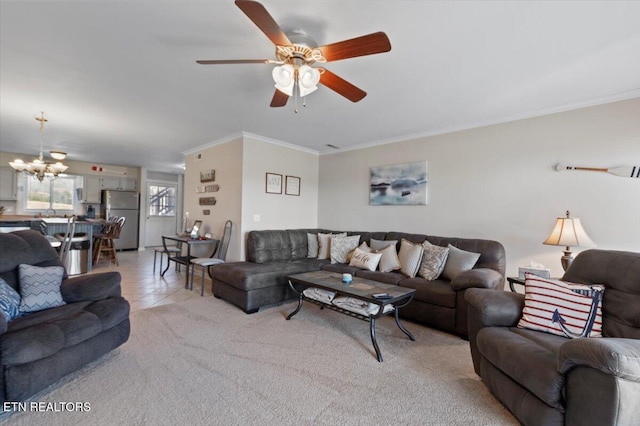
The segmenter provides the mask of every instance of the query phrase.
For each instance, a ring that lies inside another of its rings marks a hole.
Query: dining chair
[[[191,283],[190,288],[193,289],[194,272],[195,266],[199,266],[201,269],[201,297],[204,293],[205,268],[211,278],[211,272],[210,267],[225,262],[227,250],[229,245],[232,231],[232,221],[227,220],[224,227],[223,235],[214,252],[211,257],[205,258],[198,258],[192,259],[190,263],[191,267]],[[213,278],[212,280],[212,287],[213,285]]]
[[[182,246],[179,242],[174,245],[167,245],[163,237],[163,247],[154,249],[153,271],[155,274],[156,267],[157,255],[160,254],[160,267],[159,271],[162,271],[163,262],[163,258],[166,254],[167,258],[180,255],[182,252]],[[176,263],[176,267],[180,267],[178,263]],[[169,260],[166,261],[169,262]]]

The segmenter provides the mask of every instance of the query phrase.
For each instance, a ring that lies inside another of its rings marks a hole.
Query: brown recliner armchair
[[[65,304],[31,313],[9,320],[0,312],[0,403],[7,401],[23,401],[65,376],[106,354],[126,342],[130,335],[129,304],[121,295],[121,275],[115,271],[87,274],[69,278],[64,271],[60,291]],[[45,237],[34,231],[27,230],[0,234],[0,278],[19,293],[19,265],[32,265],[42,267],[63,266],[56,252]]]
[[[496,398],[506,406],[524,425],[626,425],[637,424],[640,414],[640,253],[598,250],[589,250],[579,254],[564,276],[562,280],[585,284],[599,284],[605,286],[602,304],[603,318],[603,338],[571,339],[551,334],[516,327],[524,305],[524,294],[468,289],[466,295],[469,311],[468,321],[471,352],[475,370]]]

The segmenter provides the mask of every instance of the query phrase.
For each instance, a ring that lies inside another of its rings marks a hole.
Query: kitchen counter
[[[50,236],[57,234],[66,234],[68,219],[60,217],[48,218],[37,218],[32,216],[22,215],[0,215],[0,232],[9,232],[22,229],[30,229],[42,232]],[[92,256],[94,228],[100,228],[105,221],[102,219],[87,219],[83,220],[76,220],[74,234],[85,234],[89,241],[90,246],[87,258],[87,271],[92,270]]]

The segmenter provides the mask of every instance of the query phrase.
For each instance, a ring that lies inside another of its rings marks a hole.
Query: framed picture
[[[278,174],[266,172],[266,193],[278,194],[282,194],[282,174]]]
[[[370,205],[427,205],[427,185],[428,163],[425,161],[411,163],[370,167]]]
[[[300,185],[301,181],[300,177],[286,175],[285,186],[285,194],[299,196],[300,194]]]
[[[202,221],[200,220],[196,220],[194,223],[193,227],[191,229],[190,234],[190,238],[194,239],[197,238],[198,238],[201,225],[202,225]]]

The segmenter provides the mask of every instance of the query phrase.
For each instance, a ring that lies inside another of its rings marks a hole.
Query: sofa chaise
[[[129,304],[121,295],[120,274],[116,272],[82,275],[70,278],[64,270],[60,290],[64,305],[25,314],[7,321],[7,317],[0,312],[0,401],[23,401],[72,372],[110,352],[127,341],[130,333]],[[20,285],[19,265],[30,265],[40,267],[64,266],[46,238],[37,232],[27,230],[0,234],[0,278],[18,293]],[[34,281],[42,279],[39,275]]]
[[[215,297],[223,299],[239,307],[247,313],[253,313],[265,306],[293,299],[298,296],[289,287],[286,277],[294,274],[319,270],[349,273],[359,277],[416,289],[416,294],[412,302],[401,310],[401,317],[423,324],[429,325],[463,337],[467,337],[467,307],[464,297],[465,290],[472,287],[502,290],[504,284],[505,264],[505,249],[499,242],[479,239],[450,238],[395,232],[346,232],[347,236],[360,235],[360,243],[374,240],[397,241],[397,249],[403,239],[419,244],[426,240],[432,244],[445,247],[449,244],[463,250],[481,254],[473,269],[461,274],[451,281],[442,278],[430,281],[420,277],[410,278],[398,271],[390,272],[371,271],[360,269],[344,264],[333,264],[327,259],[308,257],[308,233],[338,233],[323,229],[297,229],[293,230],[265,230],[248,232],[246,262],[234,262],[212,266],[210,272],[212,279],[212,290]]]
[[[572,283],[605,286],[601,296],[601,337],[570,338],[550,332],[535,330],[525,324],[518,327],[525,306],[534,307],[545,287],[539,287],[540,278],[530,277],[531,286],[526,295],[504,292],[485,292],[469,289],[466,294],[469,305],[469,335],[471,354],[475,371],[498,400],[503,404],[525,425],[626,425],[639,424],[640,414],[640,253],[600,250],[588,250],[579,254],[561,279]],[[557,316],[558,312],[543,304],[537,307]],[[542,315],[536,318],[536,322],[549,317]]]

